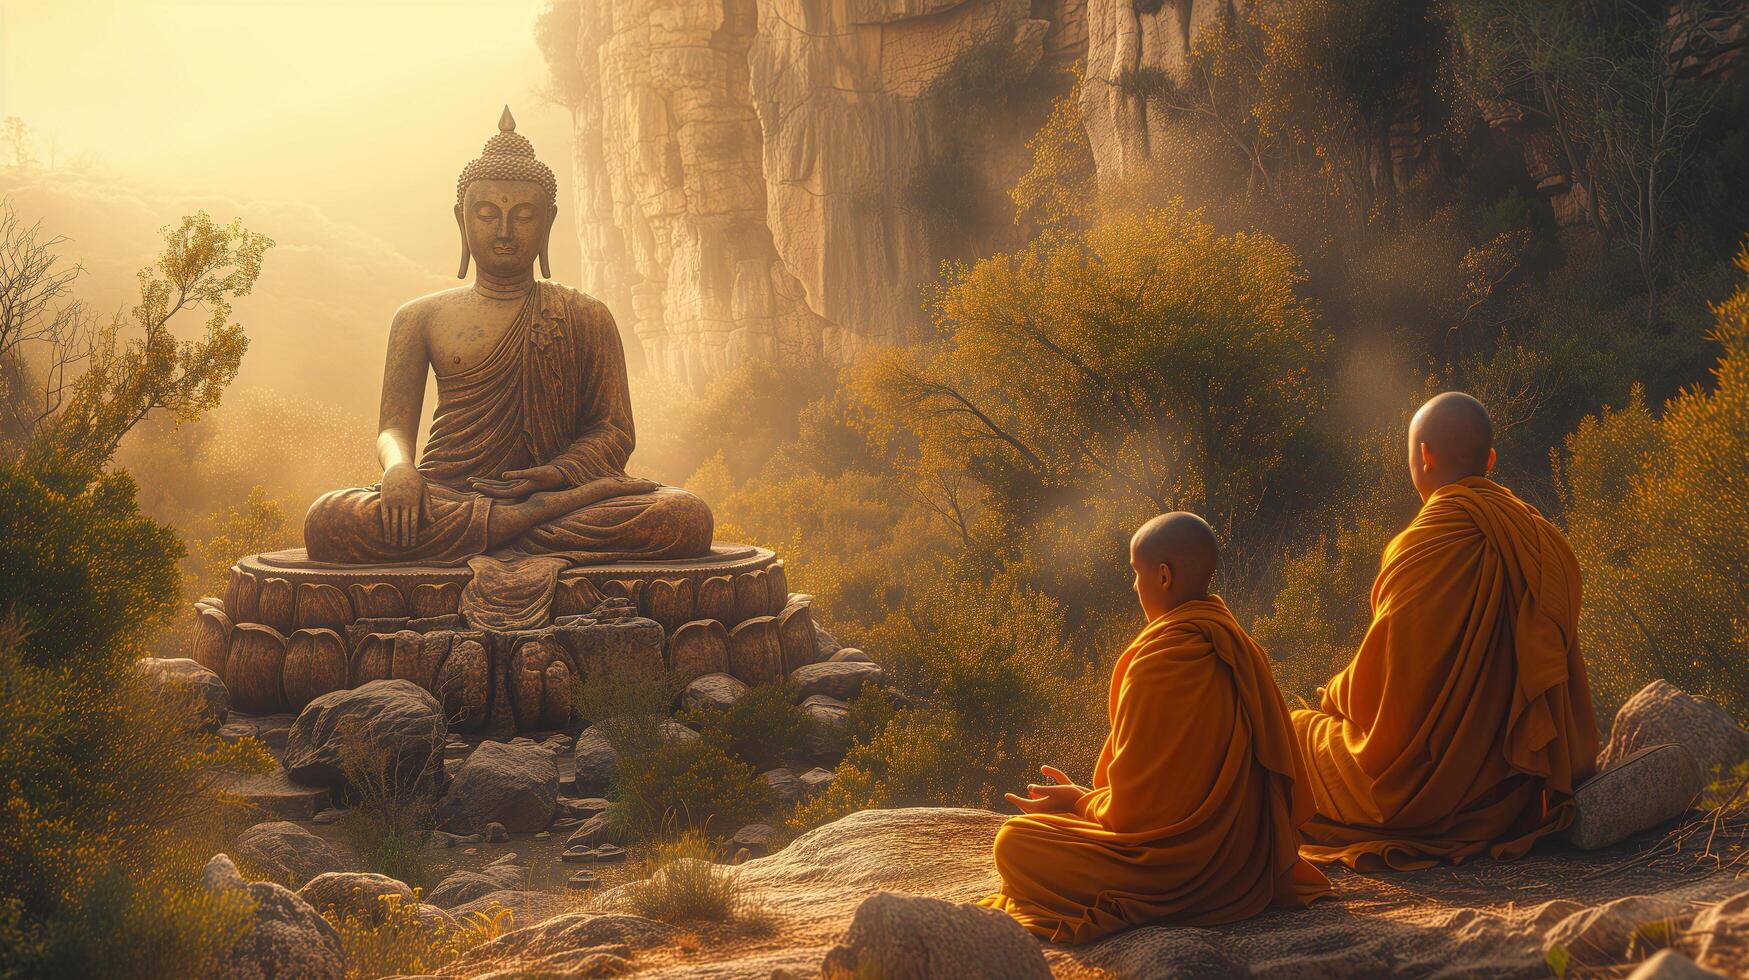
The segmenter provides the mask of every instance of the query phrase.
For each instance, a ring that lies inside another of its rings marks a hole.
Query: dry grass
[[[397,895],[384,895],[377,909],[322,910],[322,915],[338,930],[349,980],[371,980],[383,976],[428,974],[444,967],[469,950],[515,928],[514,915],[509,909],[496,908],[459,917],[454,927],[422,910],[418,902],[406,903]]]
[[[345,820],[365,869],[409,883],[420,883],[428,866],[424,845],[435,822],[436,798],[431,788],[442,765],[441,754],[433,753],[418,771],[408,771],[402,763],[401,745],[365,738],[351,725],[339,730],[339,766],[355,801]]]
[[[775,916],[751,894],[730,867],[713,862],[718,850],[716,844],[701,831],[692,828],[653,845],[639,863],[639,873],[647,879],[624,888],[622,901],[627,912],[676,925],[731,925],[744,934],[767,934],[775,930]]]

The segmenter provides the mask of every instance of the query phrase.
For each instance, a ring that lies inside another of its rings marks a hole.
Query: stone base
[[[247,712],[297,711],[320,694],[387,678],[413,679],[443,701],[457,729],[529,730],[558,727],[570,719],[570,684],[614,660],[644,656],[659,660],[685,682],[707,673],[726,672],[750,684],[773,683],[817,657],[807,596],[789,594],[783,563],[769,550],[724,543],[704,558],[660,563],[634,562],[574,567],[560,574],[549,623],[538,629],[501,632],[464,623],[458,604],[472,573],[465,567],[418,565],[355,566],[310,562],[301,548],[246,557],[233,566],[226,597],[199,600],[191,656],[225,680],[234,706]]]

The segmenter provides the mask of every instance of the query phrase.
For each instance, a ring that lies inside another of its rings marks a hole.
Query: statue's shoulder
[[[574,287],[551,280],[544,280],[546,302],[550,305],[563,306],[570,317],[592,323],[612,323],[611,315],[604,303],[592,296]]]
[[[438,312],[466,301],[471,287],[466,284],[430,293],[409,300],[401,305],[394,314],[394,322],[415,325],[426,323]]]

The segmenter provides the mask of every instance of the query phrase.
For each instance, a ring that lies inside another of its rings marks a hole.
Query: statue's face
[[[500,275],[516,275],[528,270],[544,245],[556,208],[549,203],[541,186],[533,182],[504,180],[477,180],[468,185],[458,216],[467,245],[475,263],[484,271]]]

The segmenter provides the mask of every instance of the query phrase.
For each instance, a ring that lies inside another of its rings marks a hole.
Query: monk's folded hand
[[[426,487],[424,478],[414,466],[403,463],[390,467],[383,475],[380,508],[383,540],[392,546],[411,547],[417,543],[421,524],[426,510]]]
[[[1074,783],[1059,769],[1046,765],[1040,767],[1041,774],[1054,782],[1050,784],[1028,784],[1028,797],[1022,797],[1013,793],[1005,793],[1005,798],[1024,813],[1062,813],[1072,811],[1076,803],[1090,791]]]
[[[558,489],[564,486],[565,478],[562,472],[555,466],[539,466],[530,468],[506,470],[499,479],[492,479],[476,477],[469,480],[470,488],[480,495],[503,499],[520,499],[536,493]]]

